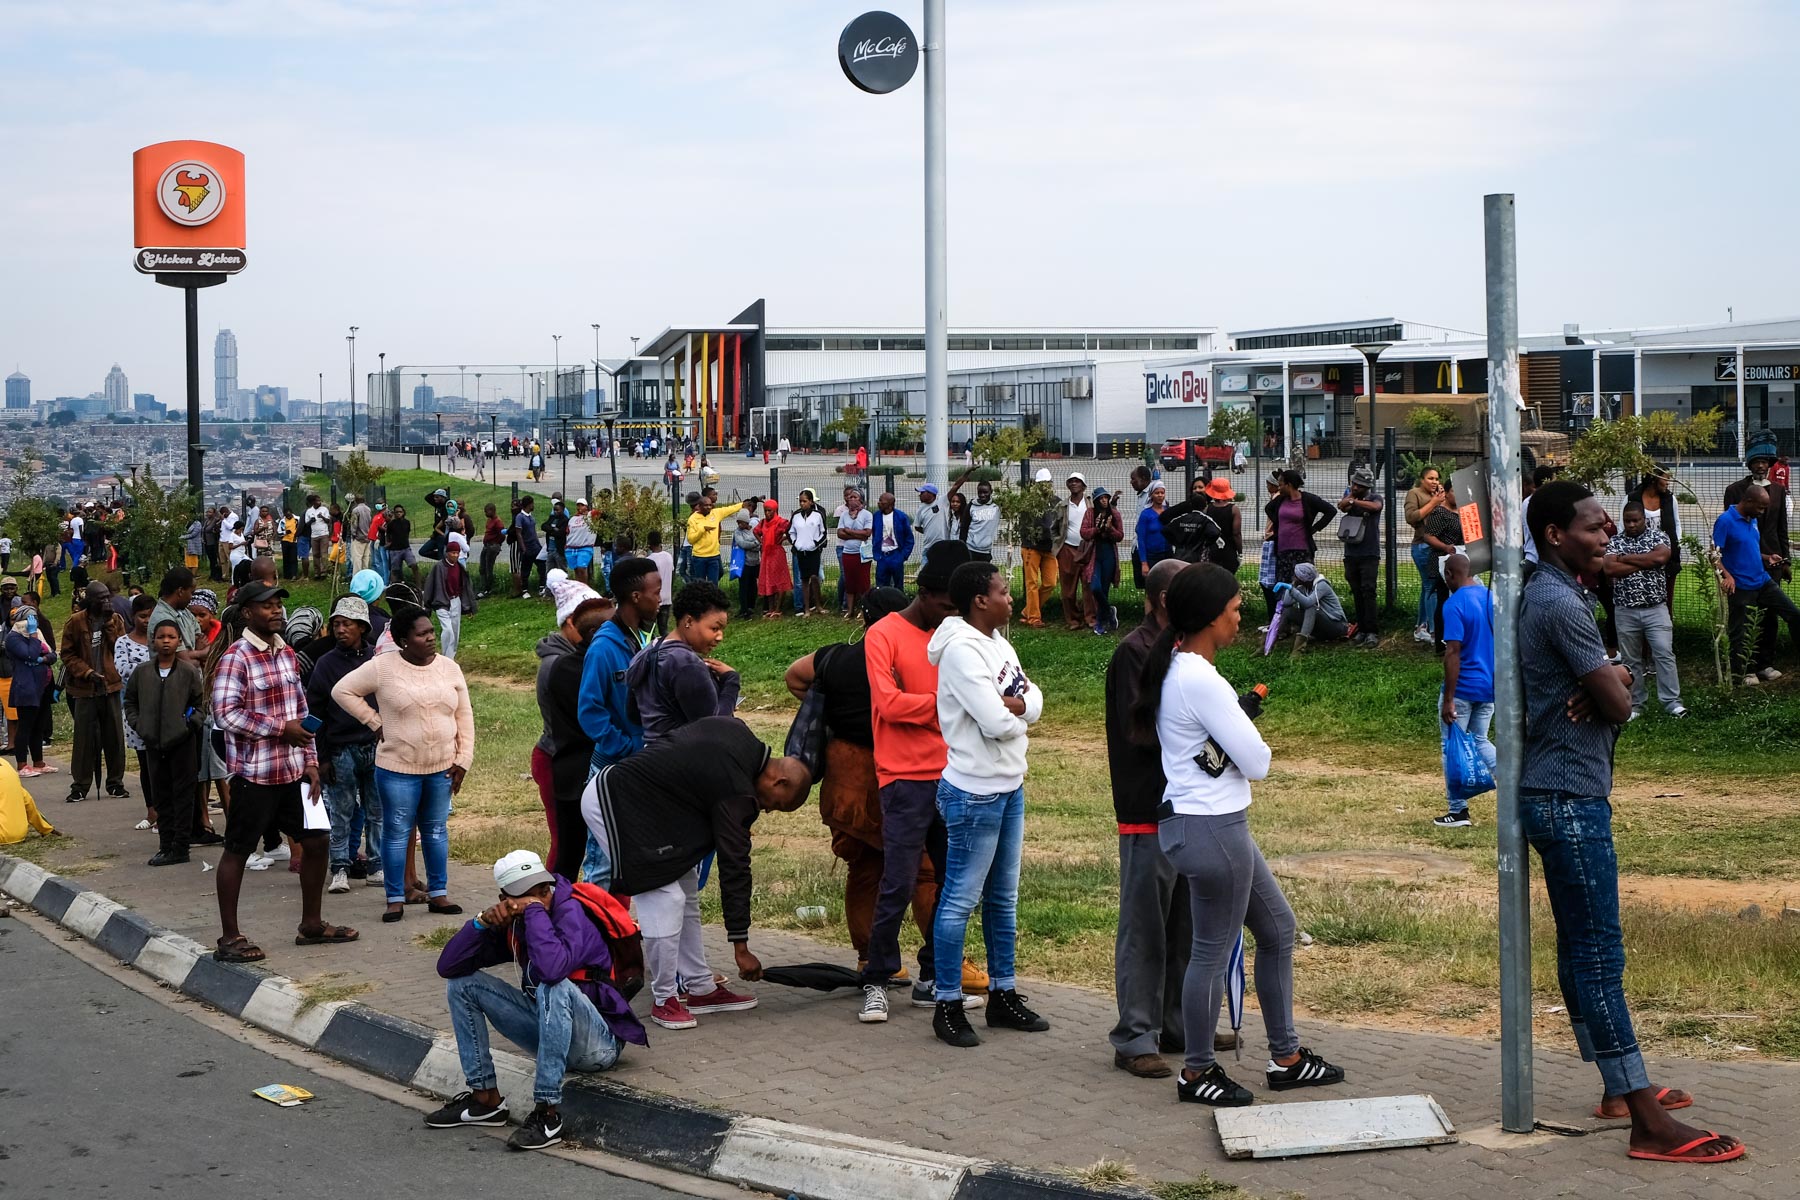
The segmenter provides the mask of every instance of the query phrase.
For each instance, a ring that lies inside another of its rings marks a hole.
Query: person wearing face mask
[[[53,691],[52,670],[57,655],[40,625],[36,609],[27,605],[20,608],[5,638],[5,651],[12,663],[12,687],[8,703],[16,712],[17,718],[12,727],[13,749],[19,775],[24,779],[48,773],[44,758],[44,708],[48,706]]]
[[[86,800],[89,783],[100,786],[103,762],[106,796],[125,799],[123,716],[118,696],[123,687],[114,659],[115,643],[126,634],[125,622],[111,609],[111,592],[105,585],[96,581],[86,586],[82,605],[64,626],[61,647],[73,717],[73,742],[70,790],[66,800],[72,803]]]

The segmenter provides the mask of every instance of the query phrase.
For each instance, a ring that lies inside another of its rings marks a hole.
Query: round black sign
[[[919,59],[918,45],[909,26],[899,17],[884,11],[870,11],[855,18],[843,29],[838,46],[839,62],[848,79],[857,87],[870,93],[883,94],[899,89],[909,82],[917,68]]]

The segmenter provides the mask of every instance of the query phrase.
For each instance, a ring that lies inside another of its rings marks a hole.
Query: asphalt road
[[[0,1181],[0,1197],[157,1196],[223,1200],[379,1196],[395,1200],[470,1195],[604,1195],[610,1200],[660,1200],[680,1194],[545,1154],[512,1152],[490,1133],[426,1130],[420,1113],[272,1056],[140,994],[47,941],[34,925],[0,919]],[[284,1082],[312,1091],[317,1099],[284,1110],[251,1094],[253,1087]]]

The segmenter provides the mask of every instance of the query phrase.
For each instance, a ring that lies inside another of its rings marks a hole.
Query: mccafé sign
[[[1147,404],[1156,404],[1162,401],[1177,401],[1181,403],[1197,403],[1203,406],[1210,405],[1210,372],[1185,369],[1177,372],[1144,372]]]
[[[244,155],[237,150],[215,143],[183,140],[160,143],[140,149],[133,156],[134,267],[145,274],[233,274],[246,266],[245,239]]]

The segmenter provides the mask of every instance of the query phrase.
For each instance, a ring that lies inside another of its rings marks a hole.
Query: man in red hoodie
[[[867,962],[861,979],[865,999],[858,1019],[868,1024],[887,1020],[886,986],[892,981],[904,981],[898,939],[901,923],[918,881],[922,854],[928,854],[939,879],[945,866],[945,829],[936,807],[936,793],[947,755],[937,716],[938,672],[925,653],[933,633],[953,610],[948,591],[950,573],[969,558],[965,543],[944,540],[929,547],[917,577],[918,594],[908,607],[871,625],[864,639],[871,698],[873,747],[881,811],[884,869],[869,937]],[[912,1001],[916,1007],[935,1008],[933,949],[928,938],[919,953],[920,979],[914,981]],[[963,985],[974,999],[985,996],[988,980],[979,970],[965,964]],[[915,914],[927,925],[931,914]]]

